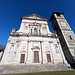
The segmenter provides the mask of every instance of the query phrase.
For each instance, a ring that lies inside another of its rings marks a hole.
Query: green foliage
[[[3,74],[6,75],[75,75],[75,71],[73,70],[71,71],[61,71],[49,72],[41,72],[35,73],[31,73],[19,74]]]

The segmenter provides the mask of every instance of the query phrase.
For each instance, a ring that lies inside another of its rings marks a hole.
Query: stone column
[[[28,53],[29,45],[29,41],[27,41],[27,53],[25,65],[27,63],[28,57]]]
[[[42,46],[42,41],[40,41],[40,45],[41,51],[41,64],[43,64],[43,57]]]

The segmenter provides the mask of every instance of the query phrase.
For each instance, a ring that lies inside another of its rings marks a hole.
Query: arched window
[[[31,30],[31,35],[32,33],[32,28]]]
[[[10,50],[10,52],[12,52],[14,48],[14,45],[11,45]]]
[[[39,34],[41,34],[41,31],[39,29]]]
[[[37,28],[34,28],[34,34],[35,34],[39,33],[37,32]]]

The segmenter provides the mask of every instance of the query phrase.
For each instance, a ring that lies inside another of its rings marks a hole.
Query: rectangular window
[[[21,54],[20,63],[24,63],[25,59],[25,54]]]
[[[47,54],[47,61],[48,63],[52,61],[51,60],[50,54]]]

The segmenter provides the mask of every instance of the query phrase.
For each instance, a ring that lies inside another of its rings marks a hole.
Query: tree
[[[1,61],[5,48],[5,47],[4,45],[0,44],[0,53],[1,53],[0,60]],[[1,52],[2,52],[2,53]]]
[[[4,45],[0,44],[0,52],[3,51],[4,51],[5,47]]]

